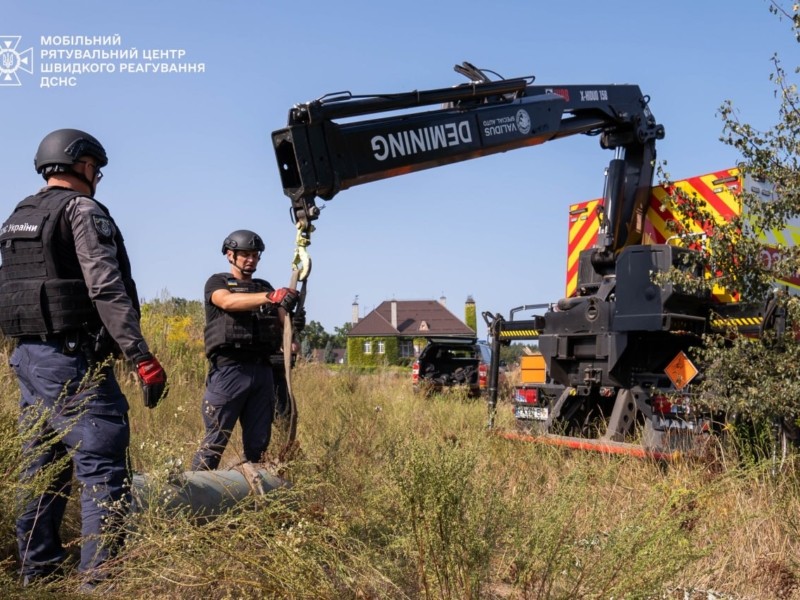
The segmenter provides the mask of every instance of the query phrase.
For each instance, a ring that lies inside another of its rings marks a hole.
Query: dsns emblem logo
[[[22,36],[0,36],[0,86],[20,86],[21,84],[17,71],[22,71],[31,74],[33,73],[33,49],[29,48],[21,52],[16,49]]]
[[[525,109],[519,109],[516,114],[516,125],[518,130],[521,134],[526,135],[530,133],[531,129],[531,120],[529,115]]]

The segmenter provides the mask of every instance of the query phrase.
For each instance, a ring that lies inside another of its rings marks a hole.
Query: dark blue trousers
[[[52,574],[66,558],[59,531],[70,492],[73,472],[81,486],[81,555],[79,570],[89,574],[113,555],[122,542],[121,521],[129,505],[129,468],[127,454],[131,433],[127,417],[128,404],[109,366],[93,377],[87,377],[88,361],[81,352],[65,353],[61,342],[20,341],[9,361],[17,376],[21,393],[19,427],[23,442],[23,485],[49,468],[52,481],[44,494],[32,498],[23,492],[22,505],[16,525],[17,539],[23,575],[34,577]]]
[[[208,374],[202,408],[203,419],[205,426],[205,436],[192,462],[192,470],[212,470],[217,468],[237,421],[241,424],[244,455],[244,459],[251,462],[259,462],[269,443],[274,412],[274,390],[271,364],[237,363],[223,366],[212,365]]]

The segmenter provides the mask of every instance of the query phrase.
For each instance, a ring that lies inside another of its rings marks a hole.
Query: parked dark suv
[[[414,391],[427,393],[462,386],[467,389],[470,396],[478,396],[488,388],[488,376],[492,353],[491,348],[488,343],[468,338],[429,338],[428,343],[412,366],[412,382]]]

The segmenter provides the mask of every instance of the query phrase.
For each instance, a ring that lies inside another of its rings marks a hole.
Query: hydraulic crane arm
[[[577,134],[599,135],[601,147],[617,151],[610,165],[604,194],[606,215],[599,245],[608,255],[639,241],[643,216],[652,183],[656,140],[664,137],[664,128],[657,124],[638,85],[574,85],[546,86],[532,85],[527,77],[493,82],[480,81],[449,88],[360,97],[345,93],[294,106],[289,113],[288,126],[271,134],[285,194],[292,200],[293,217],[300,222],[310,223],[320,215],[314,198],[330,199],[343,189],[377,180],[534,145]],[[376,114],[392,111],[404,113],[375,118]],[[435,110],[410,110],[439,104]],[[366,121],[353,118],[372,114]]]

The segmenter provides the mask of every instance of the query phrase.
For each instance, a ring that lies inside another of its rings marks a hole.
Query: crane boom
[[[603,148],[616,150],[607,174],[604,196],[606,215],[597,248],[610,257],[627,245],[638,243],[653,176],[656,140],[664,138],[664,128],[656,122],[648,106],[648,99],[636,85],[532,85],[526,77],[508,80],[474,82],[449,88],[379,95],[359,96],[343,93],[296,105],[289,111],[288,126],[271,133],[284,192],[292,201],[293,217],[299,222],[311,222],[320,216],[314,198],[331,199],[341,190],[373,181],[543,143],[578,134],[598,135]],[[439,104],[432,111],[418,109]],[[374,116],[386,112],[400,113],[378,117]]]

